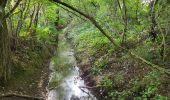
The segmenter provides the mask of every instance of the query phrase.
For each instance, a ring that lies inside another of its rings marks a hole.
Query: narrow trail
[[[60,37],[58,49],[58,51],[55,58],[51,61],[51,65],[50,68],[52,71],[50,79],[49,85],[53,83],[56,83],[54,84],[53,85],[53,89],[50,90],[48,96],[48,100],[97,100],[91,93],[88,89],[84,88],[83,89],[79,87],[85,87],[84,81],[79,75],[79,69],[77,66],[76,61],[74,57],[74,50],[70,47],[69,43],[67,43],[65,38],[61,36]]]

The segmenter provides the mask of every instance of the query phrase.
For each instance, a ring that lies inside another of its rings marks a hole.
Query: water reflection
[[[62,43],[58,43],[60,44],[59,47],[63,48],[63,45],[65,45],[64,49],[59,50],[57,55],[56,59],[53,59],[50,67],[52,71],[51,77],[50,79],[50,83],[49,83],[53,88],[49,91],[48,98],[47,100],[96,100],[96,99],[91,93],[88,89],[84,88],[83,89],[79,87],[85,87],[84,79],[83,81],[81,78],[80,76],[79,78],[79,69],[76,65],[76,61],[74,57],[74,50],[69,48],[71,47],[67,44],[63,38]]]
[[[71,71],[71,74],[64,79],[60,86],[55,89],[51,90],[49,93],[48,100],[96,100],[96,98],[92,95],[88,89],[84,88],[83,89],[83,90],[79,87],[85,87],[84,80],[81,79],[81,77],[79,77],[79,71],[75,69],[79,69],[76,67]]]

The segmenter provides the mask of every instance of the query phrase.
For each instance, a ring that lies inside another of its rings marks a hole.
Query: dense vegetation
[[[141,100],[151,98],[163,100],[170,98],[170,29],[170,18],[169,20],[170,12],[170,0],[0,0],[0,83],[2,87],[0,87],[0,94],[2,93],[1,89],[5,87],[6,91],[10,90],[14,91],[18,89],[10,89],[18,86],[25,86],[25,84],[17,84],[24,81],[26,81],[29,85],[32,81],[39,80],[40,75],[43,75],[42,70],[46,71],[48,70],[43,68],[46,67],[50,59],[57,47],[58,41],[58,35],[64,34],[67,39],[75,50],[75,55],[77,59],[78,65],[83,72],[82,76],[88,84],[86,85],[95,92],[93,93],[102,100],[121,99],[137,99]],[[33,75],[35,76],[31,82],[26,79]],[[35,88],[38,83],[40,82],[35,82]]]

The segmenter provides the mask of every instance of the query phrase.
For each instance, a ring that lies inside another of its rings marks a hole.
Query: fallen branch
[[[91,87],[87,86],[81,86],[78,88],[85,88],[90,89],[99,88],[99,86],[95,86]]]
[[[90,87],[88,86],[79,86],[79,88],[84,88],[91,89],[103,87],[109,87],[111,86],[103,85],[97,85],[95,86]]]
[[[170,72],[168,71],[164,68],[159,66],[152,63],[137,55],[132,52],[131,51],[131,55],[145,63],[149,65],[153,68],[158,70],[160,72],[164,74],[164,73],[168,75],[170,75]]]
[[[43,100],[45,99],[41,97],[37,97],[25,95],[12,93],[13,94],[8,94],[0,96],[1,97],[14,97],[25,98],[35,100]]]
[[[69,12],[81,19],[85,21],[87,20],[83,18],[72,11],[71,11],[68,9],[67,9],[60,5],[57,5],[60,7],[68,12]]]
[[[85,93],[90,96],[90,94],[91,93],[87,92],[81,88],[79,86],[79,89]]]

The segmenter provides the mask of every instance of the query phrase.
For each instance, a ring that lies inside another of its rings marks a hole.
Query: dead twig
[[[80,87],[79,88],[79,89],[90,96],[90,94],[91,93],[87,92]]]

